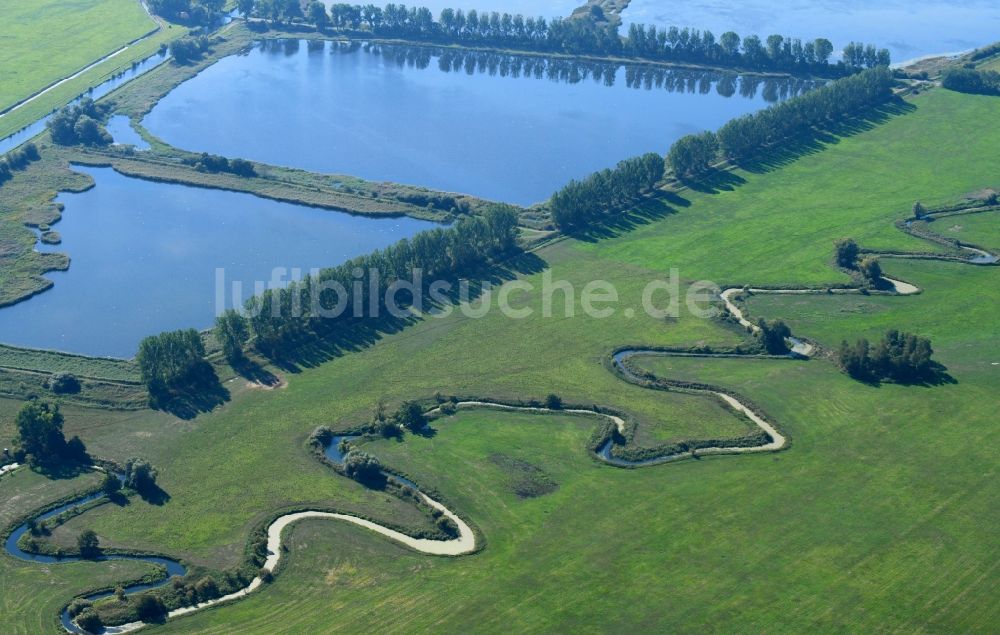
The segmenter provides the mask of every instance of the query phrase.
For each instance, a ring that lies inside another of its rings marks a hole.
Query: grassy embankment
[[[49,388],[48,381],[53,373],[64,372],[73,374],[80,382],[80,392],[57,396],[61,401],[75,404],[133,410],[145,408],[148,400],[146,389],[141,383],[137,367],[132,361],[86,357],[51,351],[24,349],[0,344],[0,396],[20,398],[30,395],[52,398],[56,397]]]
[[[478,526],[488,542],[485,552],[461,559],[426,559],[357,529],[309,522],[292,531],[288,566],[269,589],[243,602],[167,624],[163,632],[300,631],[357,628],[462,630],[561,629],[608,623],[622,628],[796,631],[985,629],[999,617],[995,596],[1000,560],[997,536],[995,389],[1000,359],[997,269],[942,262],[885,260],[886,271],[921,285],[926,293],[908,298],[752,298],[751,312],[790,320],[795,331],[829,345],[896,326],[929,336],[955,383],[931,387],[867,386],[848,379],[828,362],[672,359],[644,363],[662,376],[716,382],[750,396],[793,438],[793,448],[778,455],[708,458],[655,468],[621,471],[591,461],[584,449],[593,421],[470,411],[438,425],[437,435],[371,445],[383,460],[442,493],[454,509]],[[108,544],[166,552],[209,566],[228,566],[242,550],[249,528],[278,509],[306,504],[352,507],[399,522],[405,510],[320,468],[301,446],[313,425],[357,423],[380,397],[391,402],[440,392],[526,399],[556,392],[568,401],[616,406],[635,416],[659,438],[732,433],[741,422],[696,409],[690,397],[639,389],[618,381],[602,363],[618,345],[733,344],[740,334],[715,322],[686,317],[665,321],[617,312],[608,319],[508,319],[494,312],[479,321],[455,316],[424,321],[357,353],[310,351],[283,390],[245,391],[221,409],[186,423],[155,413],[85,417],[71,410],[67,427],[99,455],[119,459],[139,452],[158,465],[169,503],[100,509],[66,523],[55,538],[68,542],[83,528],[93,527]],[[617,285],[623,306],[636,307],[644,282],[678,266],[685,280],[709,278],[724,283],[821,285],[847,281],[830,266],[832,241],[850,235],[870,249],[933,250],[892,227],[917,197],[929,206],[951,202],[964,193],[994,184],[1000,100],[933,90],[913,99],[913,111],[768,172],[734,172],[738,186],[715,193],[686,193],[687,205],[650,204],[636,229],[598,242],[563,241],[536,252],[555,276],[578,284],[601,277]],[[510,484],[528,475],[559,486],[542,497],[520,500]],[[3,561],[10,587],[26,592],[38,570]],[[15,633],[38,621],[31,609],[15,608],[8,615]],[[540,306],[538,290],[518,295],[514,305]],[[0,427],[8,430],[16,403],[5,402]],[[542,273],[523,276],[539,286]]]
[[[11,0],[4,5],[4,45],[0,53],[0,74],[6,78],[0,89],[0,112],[63,79],[73,75],[102,57],[114,52],[157,28],[157,23],[147,15],[137,0],[75,0],[69,3],[52,0]],[[154,54],[161,45],[188,32],[183,26],[165,24],[153,35],[27,104],[0,116],[0,138],[15,132],[94,86],[128,68],[135,62]]]

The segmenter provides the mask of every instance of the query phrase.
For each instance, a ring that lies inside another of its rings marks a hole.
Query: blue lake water
[[[539,203],[564,184],[643,152],[665,152],[674,140],[688,133],[716,128],[735,116],[762,108],[789,88],[754,86],[754,91],[731,90],[738,77],[658,71],[659,76],[633,82],[637,70],[624,68],[598,69],[596,81],[591,66],[557,62],[546,66],[539,79],[534,68],[545,60],[494,55],[463,59],[424,48],[348,46],[292,41],[256,45],[248,54],[226,57],[171,92],[144,118],[143,125],[166,142],[182,148],[302,168],[426,186],[520,204]]]
[[[149,149],[150,145],[145,141],[131,125],[129,117],[122,115],[115,115],[110,117],[106,127],[109,133],[111,134],[116,145],[132,145],[138,150],[144,150]]]
[[[242,281],[244,299],[250,295],[256,281],[270,281],[274,267],[291,269],[296,266],[306,273],[311,269],[335,265],[408,237],[435,224],[409,218],[376,219],[277,202],[245,194],[150,182],[125,177],[108,168],[76,168],[93,176],[98,186],[81,194],[61,194],[56,200],[65,205],[64,217],[55,227],[63,236],[63,244],[37,248],[68,253],[73,258],[69,271],[46,274],[56,283],[52,289],[19,304],[0,310],[0,342],[38,348],[53,348],[89,355],[131,357],[143,336],[185,327],[211,327],[216,313],[216,268],[225,268],[226,306],[233,306],[231,281]]]
[[[933,54],[957,52],[985,45],[1000,39],[1000,4],[994,0],[881,0],[877,3],[858,0],[788,0],[781,2],[770,0],[699,0],[695,2],[665,2],[661,0],[633,0],[622,16],[625,30],[631,22],[665,27],[674,26],[711,30],[717,37],[730,29],[743,36],[753,34],[764,36],[774,33],[807,40],[824,37],[830,40],[838,52],[851,41],[860,41],[888,48],[895,63]]]

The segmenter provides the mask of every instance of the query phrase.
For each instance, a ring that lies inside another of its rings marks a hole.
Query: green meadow
[[[0,36],[0,76],[5,77],[0,87],[0,112],[57,82],[75,74],[99,59],[120,49],[130,42],[156,29],[158,24],[150,18],[137,0],[5,0],[3,8],[4,29]],[[60,85],[36,100],[0,117],[0,138],[13,133],[132,64],[155,53],[160,45],[186,33],[187,29],[174,25],[167,25],[150,38],[141,42],[72,80]]]
[[[613,469],[589,455],[585,447],[595,425],[593,418],[466,411],[434,423],[435,434],[369,443],[365,449],[433,491],[480,532],[486,548],[470,557],[438,558],[417,554],[356,527],[331,522],[307,521],[289,530],[287,559],[275,582],[246,600],[169,622],[151,632],[469,631],[687,631],[756,632],[989,631],[1000,617],[1000,500],[995,414],[1000,373],[1000,280],[997,269],[942,262],[885,259],[885,270],[924,289],[918,296],[752,296],[750,314],[788,320],[794,332],[834,348],[843,338],[876,337],[891,327],[930,337],[951,381],[933,386],[867,385],[851,380],[823,357],[807,361],[685,358],[640,358],[640,365],[661,377],[713,383],[746,394],[792,439],[790,449],[774,454],[711,457],[637,469]],[[362,487],[321,465],[305,448],[306,436],[319,424],[345,430],[368,419],[375,402],[448,395],[537,400],[556,392],[566,403],[612,406],[636,418],[647,443],[741,433],[743,424],[710,398],[642,389],[619,380],[605,365],[615,346],[732,346],[745,335],[731,325],[690,315],[656,319],[639,310],[644,285],[677,269],[684,290],[690,283],[812,285],[846,283],[847,277],[832,267],[833,241],[849,236],[871,249],[937,250],[893,227],[918,198],[929,206],[953,202],[968,192],[999,184],[1000,99],[933,90],[911,99],[903,113],[766,170],[733,172],[722,187],[655,200],[634,215],[635,227],[596,241],[561,240],[522,260],[520,278],[535,288],[513,294],[513,306],[534,309],[531,318],[511,319],[494,310],[483,318],[429,317],[352,353],[317,350],[297,368],[279,370],[288,386],[266,391],[226,376],[230,402],[189,422],[151,411],[124,414],[67,407],[67,433],[80,434],[93,454],[122,461],[137,454],[154,462],[169,500],[164,504],[105,505],[65,523],[53,538],[70,544],[83,529],[95,529],[104,545],[166,553],[202,567],[223,569],[239,563],[249,532],[281,510],[312,508],[356,512],[393,526],[419,528],[430,521],[397,499]],[[10,632],[58,632],[57,608],[111,573],[108,565],[27,566],[2,558],[2,595],[27,599],[3,606]],[[543,281],[547,275],[580,288],[596,278],[614,283],[620,299],[611,317],[565,316],[558,297],[554,317],[541,316]],[[46,486],[40,477],[23,472],[0,481],[0,499],[22,497],[27,488]],[[12,436],[16,402],[0,402],[0,439]],[[544,484],[542,496],[523,497],[516,486],[524,480]],[[46,574],[53,582],[42,595],[33,592]]]

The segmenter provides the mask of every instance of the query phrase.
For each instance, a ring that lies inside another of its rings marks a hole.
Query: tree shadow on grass
[[[811,128],[800,135],[780,142],[767,148],[761,155],[737,160],[738,167],[752,173],[763,174],[783,167],[805,156],[818,153],[827,146],[838,143],[841,139],[859,134],[871,130],[895,117],[915,111],[917,106],[897,98],[881,105],[840,121],[826,121],[822,129]]]
[[[231,366],[238,375],[252,382],[256,382],[264,386],[272,387],[280,384],[280,378],[256,361],[244,355],[239,361],[231,362]]]
[[[286,372],[298,373],[307,368],[313,368],[339,357],[371,347],[385,337],[399,332],[423,320],[416,314],[393,315],[383,307],[378,316],[349,319],[326,320],[319,318],[313,319],[305,333],[298,340],[284,343],[279,351],[270,351],[265,355],[271,363]],[[422,291],[425,309],[430,312],[456,306],[460,301],[472,301],[482,296],[487,287],[496,287],[521,275],[529,275],[542,271],[546,265],[545,261],[533,253],[523,253],[504,262],[468,274],[464,292],[457,278],[447,279],[450,288],[438,291],[445,302],[436,304],[429,302],[428,287],[432,281],[426,281]],[[397,298],[402,308],[412,303],[413,297],[400,294]]]
[[[929,369],[920,375],[905,377],[896,377],[885,379],[872,375],[862,376],[850,375],[855,380],[874,388],[879,388],[885,383],[889,383],[902,386],[913,386],[930,387],[959,384],[958,380],[947,372],[947,367],[937,361],[932,361]]]
[[[428,424],[415,431],[410,431],[412,435],[418,436],[429,439],[434,437],[438,434],[438,430],[431,426],[428,422]]]
[[[164,505],[171,500],[171,496],[156,483],[145,485],[141,490],[137,490],[137,493],[143,501],[152,505],[160,506]]]
[[[162,392],[151,395],[151,407],[167,412],[179,418],[187,420],[195,418],[198,414],[210,411],[222,404],[229,401],[230,393],[221,383],[214,369],[208,362],[202,361],[188,375],[183,383],[172,386]]]
[[[119,507],[124,507],[129,506],[131,502],[128,497],[124,494],[119,491],[118,492],[114,492],[108,495],[108,500],[113,504]]]
[[[584,242],[595,242],[619,236],[632,231],[641,226],[655,222],[677,212],[676,207],[686,207],[691,203],[674,192],[659,192],[652,196],[638,201],[627,209],[619,213],[605,216],[594,220],[586,227],[569,234],[574,238]]]
[[[72,479],[91,472],[92,465],[88,463],[68,462],[70,463],[56,462],[58,463],[40,463],[31,466],[31,470],[51,480],[59,480]]]
[[[696,179],[682,179],[681,182],[690,189],[699,192],[711,194],[716,194],[726,191],[732,191],[737,187],[746,183],[746,181],[743,177],[728,170],[713,170]]]

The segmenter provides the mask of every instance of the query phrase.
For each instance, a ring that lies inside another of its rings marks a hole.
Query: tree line
[[[19,148],[13,150],[0,159],[0,184],[8,180],[13,177],[13,172],[25,169],[32,161],[40,160],[40,155],[37,147],[33,142],[29,142]]]
[[[101,123],[114,106],[109,103],[97,104],[91,98],[87,97],[75,105],[69,105],[61,109],[50,118],[46,125],[54,142],[63,145],[74,145],[78,144],[102,146],[111,144],[114,140]]]
[[[414,301],[415,290],[403,290],[399,283],[410,282],[413,271],[419,269],[428,283],[473,273],[516,254],[520,249],[517,240],[517,214],[509,206],[497,205],[486,210],[482,216],[464,217],[451,227],[428,230],[383,249],[309,276],[282,289],[270,289],[247,300],[242,314],[231,309],[217,319],[215,333],[228,355],[238,359],[251,337],[257,350],[268,356],[280,356],[293,347],[317,336],[321,337],[352,320],[388,310],[387,297],[402,290],[405,297],[396,300],[401,304]]]
[[[597,172],[580,181],[574,180],[552,195],[549,205],[553,221],[560,230],[573,232],[584,228],[598,219],[629,206],[644,194],[652,191],[663,177],[665,166],[663,157],[655,153],[647,154],[622,161],[614,168]]]
[[[310,2],[304,13],[297,0],[238,0],[238,9],[245,16],[255,15],[270,20],[307,21],[322,29],[468,44],[513,47],[523,49],[606,55],[626,55],[666,61],[734,66],[758,70],[809,72],[838,76],[854,72],[859,69],[890,65],[889,50],[853,42],[844,49],[843,59],[831,63],[834,46],[825,37],[809,41],[773,34],[764,39],[756,35],[741,36],[730,30],[717,38],[711,31],[676,27],[662,28],[632,24],[626,37],[618,35],[617,27],[599,15],[547,19],[516,14],[444,8],[436,20],[429,8],[390,3],[384,6],[337,3],[328,8],[319,1]]]
[[[225,0],[148,0],[147,5],[152,12],[173,21],[189,24],[207,25],[215,21],[225,7]]]
[[[763,40],[757,35],[742,36],[732,31],[727,31],[717,38],[712,32],[673,26],[661,30],[654,26],[632,24],[623,45],[625,51],[641,57],[671,61],[733,66],[757,70],[804,72],[838,75],[848,74],[858,69],[889,65],[891,59],[888,49],[876,49],[875,46],[852,42],[844,50],[842,59],[832,63],[833,45],[827,38],[820,38],[804,42],[800,39],[771,34]]]
[[[942,74],[942,86],[950,90],[967,93],[989,95],[1000,95],[1000,73],[993,71],[982,71],[966,68],[950,68]]]
[[[867,339],[861,338],[853,345],[843,340],[838,355],[839,363],[842,369],[855,379],[875,382],[888,379],[902,383],[909,383],[928,379],[932,376],[937,366],[932,360],[933,351],[930,340],[910,333],[889,330],[873,347]]]
[[[821,129],[827,124],[872,108],[891,99],[894,79],[888,68],[880,66],[838,80],[760,111],[730,120],[715,133],[707,132],[679,139],[668,156],[671,168],[678,177],[701,175],[720,158],[736,161],[764,154],[769,147],[815,129]]]

